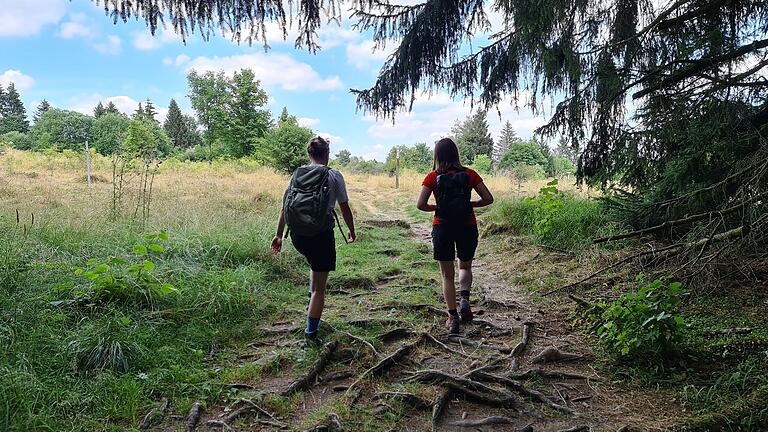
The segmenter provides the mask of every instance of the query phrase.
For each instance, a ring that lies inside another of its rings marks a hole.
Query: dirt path
[[[421,304],[392,301],[394,291],[410,289],[398,274],[380,280],[371,290],[330,292],[329,307],[340,320],[324,326],[330,341],[312,358],[304,358],[300,337],[301,310],[295,312],[292,318],[264,329],[265,338],[254,343],[241,357],[243,362],[259,364],[264,375],[249,382],[233,382],[228,405],[208,408],[197,422],[198,428],[185,429],[183,419],[167,422],[158,430],[228,430],[401,431],[599,431],[664,430],[672,424],[665,401],[672,397],[661,393],[641,393],[612,384],[595,370],[593,353],[581,335],[569,325],[569,318],[558,309],[539,306],[520,289],[503,279],[502,267],[513,261],[490,255],[482,245],[474,272],[473,305],[477,319],[463,327],[460,338],[448,336],[436,273],[431,287],[417,287],[431,293],[433,302]],[[392,196],[362,196],[366,214],[361,216],[363,229],[400,229],[424,251],[429,251],[430,234],[428,225],[415,222],[391,204]],[[418,273],[435,273],[435,266],[428,259],[413,264]]]

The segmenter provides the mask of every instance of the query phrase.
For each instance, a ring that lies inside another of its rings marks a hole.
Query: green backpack
[[[330,167],[322,165],[306,165],[298,168],[293,174],[288,188],[285,193],[283,201],[283,209],[288,230],[298,235],[307,236],[315,235],[328,229],[333,229],[333,212],[329,210],[330,191],[329,176]]]

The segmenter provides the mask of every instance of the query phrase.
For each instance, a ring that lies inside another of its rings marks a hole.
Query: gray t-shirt
[[[341,204],[347,203],[349,200],[344,179],[341,173],[337,170],[331,169],[329,172],[329,181],[330,191],[329,210],[333,210],[335,207],[337,202]]]

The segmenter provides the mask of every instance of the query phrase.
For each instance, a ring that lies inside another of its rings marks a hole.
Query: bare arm
[[[340,209],[344,220],[349,230],[349,236],[348,240],[350,243],[356,241],[356,234],[354,222],[353,214],[350,207],[348,202],[343,203],[339,203]]]
[[[417,204],[416,205],[419,210],[427,212],[432,212],[436,210],[436,206],[428,203],[429,198],[432,192],[430,188],[423,186],[421,191],[417,200]]]
[[[480,183],[474,188],[480,197],[480,200],[474,201],[472,202],[472,206],[475,208],[488,206],[494,202],[494,199],[491,193],[488,189],[484,183]]]
[[[282,248],[282,244],[285,226],[285,215],[283,210],[281,210],[280,215],[278,221],[277,231],[275,236],[272,241],[271,245],[271,249],[273,253],[280,253]]]

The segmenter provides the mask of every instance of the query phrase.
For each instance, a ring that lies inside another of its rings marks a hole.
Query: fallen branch
[[[425,409],[430,408],[433,404],[428,401],[423,399],[412,393],[404,392],[382,392],[374,395],[374,399],[378,400],[385,399],[392,399],[397,400],[415,409]]]
[[[514,422],[513,418],[502,416],[490,416],[483,419],[466,420],[456,421],[449,424],[460,427],[478,427],[482,426],[491,425],[510,424]]]
[[[350,386],[346,393],[348,394],[353,389],[365,378],[369,376],[379,376],[385,372],[416,349],[423,340],[423,335],[417,341],[404,345],[393,353],[382,359],[375,365],[362,373]]]
[[[332,341],[325,344],[318,357],[312,366],[306,374],[292,383],[287,389],[282,392],[282,396],[289,396],[296,392],[304,390],[311,386],[315,381],[317,377],[325,368],[330,361],[331,357],[337,349],[339,345],[337,341]]]
[[[144,417],[140,423],[138,427],[139,431],[146,431],[156,424],[161,421],[166,411],[169,404],[168,398],[162,398],[160,405],[151,409]]]
[[[198,422],[202,412],[201,405],[199,401],[195,401],[192,406],[186,418],[187,421],[185,431],[188,432],[193,432],[196,428]]]
[[[527,346],[529,342],[530,337],[530,333],[534,323],[529,322],[525,322],[523,325],[522,337],[520,342],[511,350],[510,355],[512,357],[516,357],[522,355]]]
[[[540,363],[547,363],[563,361],[570,361],[577,360],[583,358],[583,355],[579,354],[571,353],[564,352],[554,347],[547,347],[530,361],[535,364]]]
[[[476,348],[483,347],[489,349],[496,350],[504,354],[509,354],[512,350],[510,347],[486,344],[469,339],[456,335],[451,335],[448,337],[448,341],[462,345],[470,346]]]

